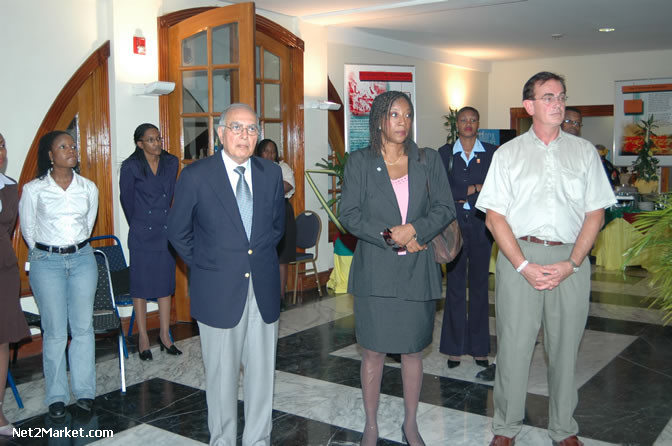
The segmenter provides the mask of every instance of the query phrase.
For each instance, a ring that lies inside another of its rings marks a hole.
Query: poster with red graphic
[[[659,161],[659,166],[672,166],[672,78],[664,79],[645,79],[621,81],[615,81],[614,122],[614,166],[629,166],[634,162],[644,143],[645,135],[641,123],[652,117],[654,124],[651,137],[655,147],[650,151]]]
[[[346,151],[350,152],[367,147],[369,143],[369,114],[374,98],[385,91],[402,91],[410,97],[417,117],[417,108],[415,100],[415,66],[361,65],[345,64],[344,70],[345,134]],[[413,125],[413,138],[416,139],[416,125],[414,120]]]

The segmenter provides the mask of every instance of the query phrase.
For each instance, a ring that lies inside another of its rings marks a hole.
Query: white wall
[[[6,139],[8,150],[7,175],[18,180],[26,154],[37,130],[49,108],[64,85],[88,56],[109,38],[109,29],[105,15],[98,12],[106,2],[101,1],[93,2],[77,0],[66,0],[55,2],[48,2],[36,0],[23,0],[19,2],[3,2],[0,17],[0,58],[2,65],[0,72],[0,131]]]
[[[420,147],[426,146],[436,148],[444,144],[447,134],[443,125],[444,121],[443,117],[448,111],[448,107],[457,108],[467,105],[477,108],[481,115],[482,128],[488,114],[488,73],[458,68],[453,66],[395,54],[336,43],[328,43],[328,72],[330,80],[343,100],[344,78],[344,64],[415,65],[416,79],[416,106],[417,142]]]
[[[522,91],[524,83],[534,74],[541,71],[551,71],[565,76],[569,98],[568,105],[601,105],[614,103],[614,80],[670,77],[672,70],[672,50],[568,57],[559,58],[522,60],[493,63],[489,79],[488,98],[488,116],[487,127],[492,128],[509,128],[509,108],[522,106]]]
[[[305,42],[304,61],[304,103],[327,99],[327,62],[328,58],[327,31],[325,27],[312,25],[301,20],[298,24],[297,35]],[[304,109],[305,138],[305,169],[314,168],[315,164],[328,157],[328,112],[314,109]],[[305,209],[317,212],[322,220],[322,235],[319,243],[318,270],[323,271],[333,267],[333,247],[328,238],[328,217],[306,180],[297,178],[297,181],[304,181],[305,195]],[[313,179],[323,196],[328,197],[329,177],[325,175],[313,175]]]

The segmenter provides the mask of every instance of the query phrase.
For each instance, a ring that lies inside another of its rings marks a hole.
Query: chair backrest
[[[305,210],[296,217],[296,227],[297,231],[296,244],[297,248],[306,249],[315,247],[315,260],[317,257],[317,247],[321,232],[321,218],[313,211]]]
[[[109,270],[109,264],[106,256],[104,252],[98,249],[94,249],[98,271],[98,279],[93,308],[94,318],[93,324],[95,333],[99,333],[119,329],[120,323],[112,290],[112,282]]]
[[[92,237],[90,240],[91,242],[99,240],[110,240],[114,241],[114,245],[104,246],[98,246],[94,248],[102,251],[105,255],[109,264],[109,268],[112,273],[127,268],[127,264],[120,241],[115,235],[104,235],[102,236]]]
[[[93,237],[89,241],[106,240],[112,240],[115,244],[106,246],[98,246],[93,248],[103,253],[108,265],[112,280],[114,297],[117,305],[128,305],[132,304],[132,299],[130,295],[130,274],[123,251],[120,240],[114,235],[105,235],[101,236]],[[102,261],[100,256],[96,256],[99,262]]]

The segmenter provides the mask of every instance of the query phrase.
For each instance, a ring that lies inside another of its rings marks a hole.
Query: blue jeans
[[[65,354],[68,338],[68,323],[70,327],[71,340],[68,359],[70,364],[72,391],[76,398],[95,398],[96,390],[95,357],[95,344],[93,328],[93,306],[97,284],[97,266],[91,246],[87,245],[77,252],[70,254],[60,254],[34,249],[30,252],[30,284],[40,312],[43,332],[43,364],[46,386],[45,405],[57,402],[69,403],[70,399],[66,366]]]

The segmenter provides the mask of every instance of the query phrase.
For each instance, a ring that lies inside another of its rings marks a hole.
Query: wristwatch
[[[579,266],[570,258],[568,260],[571,264],[573,269],[573,273],[578,273],[579,271]]]

